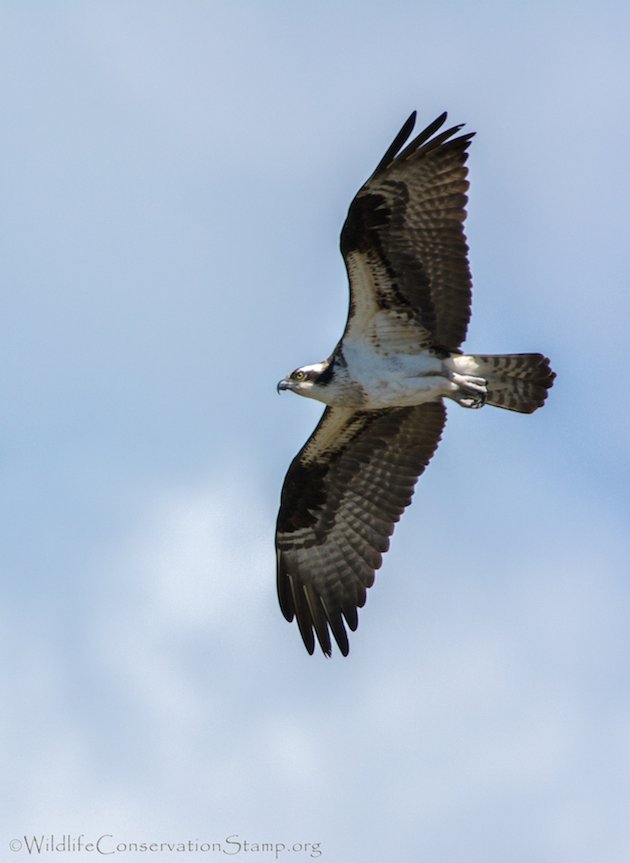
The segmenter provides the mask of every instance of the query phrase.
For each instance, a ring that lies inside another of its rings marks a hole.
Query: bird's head
[[[323,401],[322,394],[322,388],[329,380],[328,372],[330,365],[330,361],[324,361],[319,363],[303,366],[296,369],[283,379],[277,385],[277,391],[279,392],[287,390],[306,397],[313,398]]]

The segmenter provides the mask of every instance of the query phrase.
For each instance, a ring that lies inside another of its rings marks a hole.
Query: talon
[[[486,401],[486,395],[481,395],[477,397],[460,397],[457,402],[462,406],[468,408],[477,409],[483,407]]]
[[[455,372],[451,372],[449,376],[452,382],[457,384],[459,390],[454,397],[457,402],[464,407],[476,409],[481,407],[485,404],[487,396],[487,381],[483,378],[470,375],[465,375]]]

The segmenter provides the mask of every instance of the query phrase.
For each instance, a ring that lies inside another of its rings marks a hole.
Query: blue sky
[[[630,736],[628,539],[629,411],[625,374],[628,319],[628,12],[623,3],[354,3],[0,2],[2,314],[2,554],[4,805],[0,846],[26,834],[111,834],[119,841],[219,841],[232,834],[250,842],[321,843],[321,859],[349,863],[379,860],[460,863],[625,863],[630,842]],[[546,407],[532,417],[451,407],[445,438],[399,527],[346,658],[309,657],[275,605],[273,530],[283,472],[317,421],[318,405],[275,393],[275,384],[290,368],[326,357],[342,330],[348,296],[337,237],[351,198],[414,107],[427,123],[443,110],[473,131],[468,231],[475,292],[468,348],[488,352],[542,350],[550,356],[559,377]],[[213,858],[201,852],[179,855],[194,862]],[[273,859],[263,852],[241,853],[241,859]]]

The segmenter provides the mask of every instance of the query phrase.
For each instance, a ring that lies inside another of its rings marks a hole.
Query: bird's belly
[[[346,357],[350,377],[358,383],[364,394],[365,406],[371,409],[410,406],[429,402],[448,394],[451,388],[447,372],[441,359],[429,353],[390,355],[373,354],[361,356],[358,352],[355,356]]]

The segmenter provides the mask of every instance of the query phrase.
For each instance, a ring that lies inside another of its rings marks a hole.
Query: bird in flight
[[[347,628],[357,630],[358,617],[397,522],[410,502],[415,484],[438,447],[446,417],[445,398],[471,409],[488,405],[528,414],[542,406],[555,376],[546,357],[538,353],[497,355],[465,354],[460,350],[470,317],[472,285],[463,226],[467,199],[467,150],[474,133],[458,135],[461,125],[441,130],[448,114],[444,113],[408,143],[417,117],[413,112],[352,202],[341,235],[340,245],[350,284],[349,310],[344,333],[330,356],[321,362],[302,366],[280,381],[277,388],[322,401],[326,406],[318,426],[290,465],[283,486],[276,531],[277,585],[280,607],[287,621],[296,619],[306,650],[312,655],[316,637],[324,654],[331,656],[331,633],[344,657],[349,651]]]

